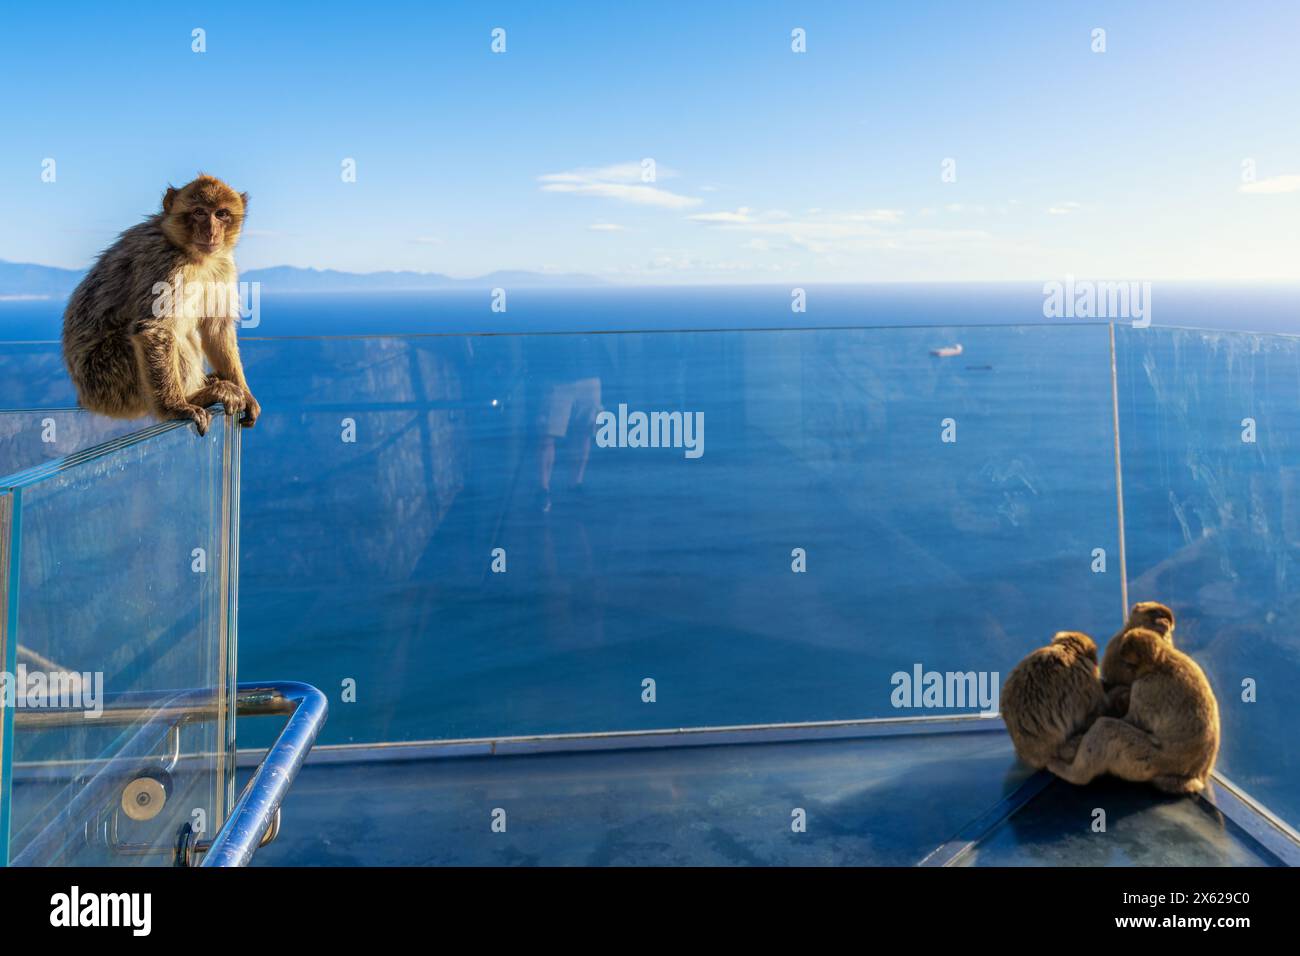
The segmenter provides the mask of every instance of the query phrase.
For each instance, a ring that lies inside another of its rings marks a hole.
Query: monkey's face
[[[1132,628],[1111,639],[1107,646],[1101,667],[1101,675],[1104,685],[1108,690],[1115,685],[1130,685],[1157,661],[1166,647],[1171,646],[1166,636],[1147,628]]]
[[[163,229],[173,243],[187,250],[198,258],[233,249],[238,239],[245,213],[247,196],[237,193],[223,182],[212,177],[202,176],[181,189],[169,188],[163,200]]]
[[[1108,691],[1113,686],[1131,684],[1134,679],[1132,668],[1124,663],[1121,657],[1123,638],[1136,629],[1155,634],[1165,645],[1173,646],[1174,616],[1172,610],[1158,602],[1148,601],[1135,604],[1122,631],[1110,639],[1101,662],[1100,672],[1103,684]]]
[[[195,205],[189,213],[189,222],[192,237],[191,246],[206,254],[210,254],[225,244],[227,230],[230,225],[232,216],[230,209],[223,207],[214,208],[204,205]]]
[[[1136,628],[1125,633],[1120,640],[1118,657],[1124,669],[1132,674],[1132,680],[1136,680],[1155,668],[1169,646],[1163,635],[1149,629]]]

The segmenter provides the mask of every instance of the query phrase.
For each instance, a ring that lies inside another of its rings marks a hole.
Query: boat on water
[[[953,357],[963,354],[963,346],[958,343],[950,346],[944,346],[932,349],[930,353],[932,356],[943,357]]]

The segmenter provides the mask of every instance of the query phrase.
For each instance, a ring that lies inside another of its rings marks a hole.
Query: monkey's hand
[[[1080,744],[1082,740],[1082,733],[1069,739],[1063,743],[1057,751],[1055,759],[1064,764],[1068,764],[1072,763],[1077,753]]]
[[[253,427],[259,417],[261,410],[260,405],[256,400],[248,389],[244,387],[243,392],[244,413],[240,423],[243,427]]]
[[[211,422],[211,413],[200,405],[188,404],[168,411],[171,417],[178,419],[187,419],[193,421],[200,436],[205,436]]]
[[[1107,715],[1120,718],[1125,717],[1129,709],[1131,686],[1121,684],[1111,688],[1107,695]]]

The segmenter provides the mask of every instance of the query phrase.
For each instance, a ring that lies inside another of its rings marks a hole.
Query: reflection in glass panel
[[[841,719],[979,710],[979,700],[946,699],[941,707],[895,707],[893,674],[922,671],[1001,673],[1062,627],[1107,634],[1121,612],[1108,330],[1077,326],[383,338],[245,341],[244,360],[265,414],[245,441],[241,594],[244,673],[293,673],[325,689],[355,686],[356,700],[333,709],[325,743]],[[665,447],[633,447],[636,412],[682,414]],[[596,415],[615,416],[603,442]],[[931,353],[960,343],[958,355]],[[1110,563],[1096,572],[1098,548]]]
[[[1122,613],[1109,329],[1078,324],[1046,326],[245,340],[249,378],[264,408],[243,467],[243,672],[255,678],[291,675],[323,687],[335,702],[324,744],[950,714],[981,709],[979,699],[899,700],[896,674],[1002,674],[1059,628],[1087,630],[1104,643]],[[1207,669],[1223,708],[1222,771],[1290,821],[1298,820],[1295,751],[1286,736],[1296,701],[1297,647],[1286,631],[1297,525],[1297,431],[1287,416],[1300,388],[1297,339],[1116,328],[1130,600],[1164,599],[1179,613],[1178,641]],[[28,465],[49,457],[37,444],[45,413],[20,412],[0,428],[0,451]],[[928,746],[907,737],[887,763],[913,783],[929,764]],[[60,435],[77,445],[118,424],[53,411]],[[374,771],[322,770],[320,820],[336,820],[338,779],[368,780]],[[1060,809],[998,838],[1018,846],[1064,830]],[[1003,737],[988,735],[986,759],[1007,769],[997,794],[1023,783]],[[660,447],[636,447],[636,413],[678,415],[654,420]],[[181,442],[151,480],[193,467]],[[972,791],[962,771],[944,762],[935,779]],[[152,682],[161,687],[206,686],[198,673]],[[106,564],[112,541],[76,541]],[[248,726],[243,745],[267,742],[274,728]],[[123,748],[119,738],[85,743],[85,753]],[[1132,847],[1151,850],[1149,828],[1133,828]],[[1188,827],[1179,826],[1170,845],[1185,853]],[[118,522],[130,529],[154,512],[147,508]],[[1056,786],[1048,810],[1077,796]],[[50,593],[47,614],[78,591]],[[1242,700],[1243,680],[1255,681],[1256,702]],[[172,656],[150,652],[165,674]]]
[[[58,341],[26,342],[0,341],[0,409],[9,410],[31,408],[47,409],[76,407],[76,392],[68,376]]]
[[[1300,642],[1294,624],[1300,611],[1295,582],[1300,569],[1300,381],[1300,339],[1287,336],[1166,329],[1117,329],[1123,473],[1130,598],[1164,600],[1178,615],[1176,642],[1202,665],[1218,697],[1222,732],[1218,770],[1294,825],[1300,822],[1300,748],[1292,731],[1300,705]]]

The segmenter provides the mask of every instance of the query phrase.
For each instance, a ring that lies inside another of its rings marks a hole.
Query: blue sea
[[[243,444],[239,670],[242,679],[307,679],[332,697],[326,743],[903,716],[891,701],[894,675],[912,670],[1005,672],[1058,629],[1085,629],[1103,643],[1121,621],[1124,602],[1113,394],[1118,396],[1128,600],[1163,599],[1179,613],[1179,640],[1208,670],[1224,711],[1223,771],[1292,820],[1300,819],[1300,751],[1291,732],[1300,702],[1300,604],[1291,585],[1300,571],[1300,345],[1297,286],[1155,285],[1149,330],[1107,324],[1044,318],[1042,284],[808,287],[806,312],[792,313],[790,288],[518,290],[494,313],[488,292],[263,296],[259,325],[242,333],[246,372],[265,413]],[[60,302],[0,302],[0,408],[49,409],[75,403],[56,350]],[[601,447],[590,440],[592,381],[602,408],[702,414],[705,452],[692,459],[679,447]],[[49,454],[18,433],[5,444],[12,456]],[[1261,685],[1255,703],[1240,700],[1245,678]],[[1242,442],[1244,418],[1256,421],[1258,441]],[[961,344],[961,354],[940,359],[931,350]]]
[[[490,290],[428,292],[288,294],[264,293],[257,328],[245,329],[246,336],[288,336],[661,330],[1066,323],[1071,320],[1045,318],[1042,282],[805,286],[805,312],[792,312],[792,287],[776,285],[568,289],[528,288],[507,291],[505,312],[494,312]],[[1155,282],[1151,291],[1153,325],[1300,334],[1300,283],[1213,284]],[[0,341],[26,341],[58,338],[63,301],[0,301]]]

